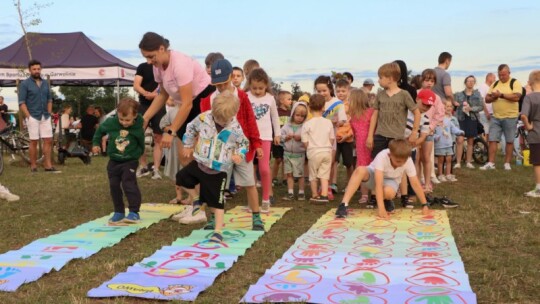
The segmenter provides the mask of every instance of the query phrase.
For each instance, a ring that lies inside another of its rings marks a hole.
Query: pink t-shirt
[[[161,84],[162,89],[166,91],[176,104],[181,105],[182,101],[179,92],[179,88],[192,82],[192,99],[198,95],[209,85],[211,81],[210,77],[202,66],[192,58],[179,52],[171,50],[169,64],[166,70],[161,67],[158,68],[154,66],[153,69],[154,77],[156,82]]]

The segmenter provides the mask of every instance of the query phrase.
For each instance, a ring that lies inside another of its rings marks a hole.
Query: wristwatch
[[[168,134],[174,137],[176,137],[177,136],[176,132],[174,132],[170,129],[169,129],[165,132]]]

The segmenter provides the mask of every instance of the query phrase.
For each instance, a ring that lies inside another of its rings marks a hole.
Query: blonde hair
[[[531,85],[532,86],[536,84],[540,84],[540,70],[535,70],[531,72],[529,76],[529,81],[528,79],[529,85]]]
[[[392,139],[389,144],[389,148],[391,155],[400,160],[406,159],[411,156],[411,147],[408,142],[407,140],[403,139]]]
[[[213,102],[211,112],[213,117],[221,121],[228,121],[232,118],[236,116],[239,109],[240,105],[239,101],[235,94],[229,91],[225,91],[216,96]]]
[[[137,116],[139,104],[138,102],[131,98],[127,97],[120,100],[117,107],[117,113],[119,113],[123,115],[127,115],[131,114],[135,116]]]
[[[400,80],[401,76],[401,72],[400,68],[398,64],[394,62],[390,63],[387,63],[382,65],[378,70],[378,76],[381,77],[388,77],[392,79],[396,82]]]
[[[349,100],[349,114],[351,118],[357,118],[357,119],[361,118],[364,113],[369,107],[369,98],[367,94],[363,90],[359,89],[354,89],[350,91]]]

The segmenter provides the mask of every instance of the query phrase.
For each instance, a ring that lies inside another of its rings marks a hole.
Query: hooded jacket
[[[293,105],[290,116],[289,120],[281,129],[281,142],[285,153],[297,154],[301,154],[303,157],[306,150],[304,145],[301,140],[299,142],[293,138],[287,141],[286,142],[286,138],[289,134],[293,134],[293,136],[301,136],[303,123],[301,124],[294,124],[294,114],[297,107],[301,105],[305,107],[307,111],[306,114],[309,112],[308,106],[305,102],[299,101]],[[307,119],[307,115],[304,121],[304,123]]]

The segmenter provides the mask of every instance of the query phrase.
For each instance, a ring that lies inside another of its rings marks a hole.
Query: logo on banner
[[[105,69],[101,68],[103,69],[99,69],[98,73],[100,77],[101,76],[105,76]]]

